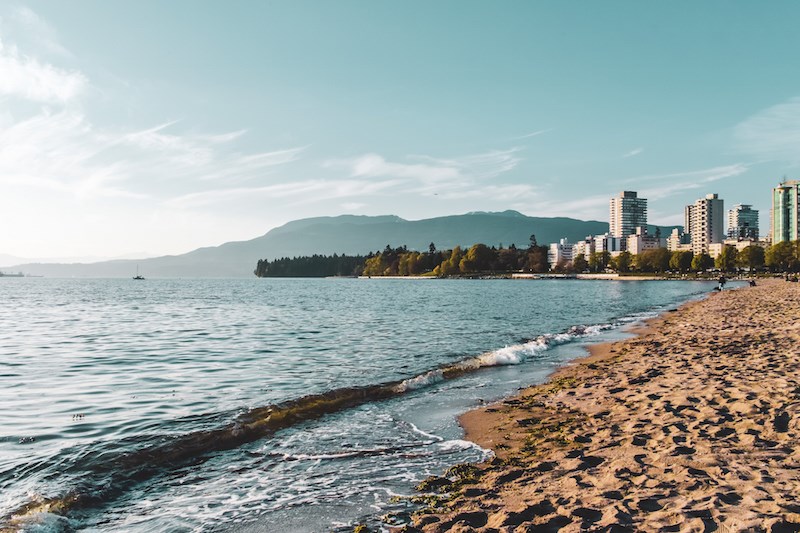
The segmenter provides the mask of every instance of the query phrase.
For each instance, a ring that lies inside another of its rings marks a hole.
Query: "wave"
[[[521,364],[552,347],[580,338],[599,334],[615,324],[575,326],[563,333],[542,335],[515,345],[508,346],[422,373],[414,377],[368,386],[342,388],[252,409],[240,415],[232,422],[219,428],[192,432],[178,436],[160,437],[154,444],[150,436],[139,448],[129,452],[119,451],[122,445],[139,444],[137,438],[116,442],[116,449],[99,450],[91,457],[84,457],[82,477],[78,485],[66,494],[51,498],[36,497],[0,520],[0,531],[22,529],[36,514],[41,517],[52,515],[64,516],[73,511],[101,505],[117,497],[132,486],[174,469],[204,462],[212,454],[227,451],[270,436],[282,429],[371,402],[392,398],[489,367]],[[330,455],[286,457],[290,460],[334,459],[360,453],[386,453],[387,450],[363,450]]]

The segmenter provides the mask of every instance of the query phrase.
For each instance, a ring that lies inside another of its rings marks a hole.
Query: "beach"
[[[767,279],[757,286],[723,291],[664,314],[636,331],[637,336],[623,341],[593,347],[590,356],[556,372],[547,383],[522,390],[517,396],[467,413],[460,418],[468,439],[496,453],[490,462],[428,481],[426,491],[439,493],[440,503],[415,517],[415,527],[426,532],[462,531],[743,531],[800,531],[800,444],[800,379],[797,374],[800,352],[800,284]]]

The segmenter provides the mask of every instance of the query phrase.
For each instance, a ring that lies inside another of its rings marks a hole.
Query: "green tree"
[[[757,270],[764,266],[765,262],[765,250],[760,246],[754,245],[750,245],[739,251],[737,255],[737,265],[743,268],[747,268],[751,271]]]
[[[644,272],[664,272],[669,269],[669,265],[671,257],[670,253],[665,247],[652,250],[646,250],[641,253],[636,255],[634,260],[637,270]]]
[[[623,251],[611,260],[611,265],[617,272],[621,273],[625,273],[630,272],[632,266],[633,258],[632,254],[627,251]]]
[[[765,264],[774,271],[797,271],[798,260],[795,249],[797,248],[794,243],[787,241],[782,241],[771,246],[766,250],[765,257]]]
[[[684,273],[689,272],[692,267],[693,253],[690,251],[683,250],[685,251],[675,251],[671,253],[669,265],[670,269]]]
[[[609,251],[601,251],[599,252],[595,252],[590,255],[588,262],[589,269],[593,272],[600,272],[604,271],[609,264],[611,257]]]
[[[588,263],[584,255],[578,255],[573,258],[572,264],[575,271],[579,273],[584,272],[588,267]]]
[[[444,277],[456,274],[459,272],[459,265],[463,256],[463,253],[459,245],[452,249],[449,258],[445,260],[437,267],[438,271],[434,270],[435,275]]]
[[[736,270],[737,256],[738,254],[735,246],[725,245],[715,260],[715,265],[721,272],[733,272]]]
[[[492,261],[495,257],[496,251],[491,249],[484,244],[473,244],[459,262],[459,269],[461,273],[478,272],[490,270]]]
[[[694,256],[692,260],[691,267],[693,271],[702,272],[714,266],[714,260],[706,253],[701,253]]]

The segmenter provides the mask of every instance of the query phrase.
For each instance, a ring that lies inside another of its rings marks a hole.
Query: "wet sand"
[[[800,531],[800,284],[768,279],[755,287],[712,293],[707,300],[689,304],[650,322],[632,339],[594,347],[590,356],[557,372],[547,383],[521,391],[518,396],[465,414],[461,419],[468,439],[495,451],[496,457],[466,479],[451,485],[444,479],[429,485],[457,497],[415,520],[416,527],[426,532],[501,531]]]

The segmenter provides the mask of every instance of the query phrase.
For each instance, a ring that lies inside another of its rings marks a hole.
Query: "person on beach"
[[[718,283],[719,283],[718,288],[719,291],[722,291],[727,280],[726,279],[724,276],[720,276]]]

